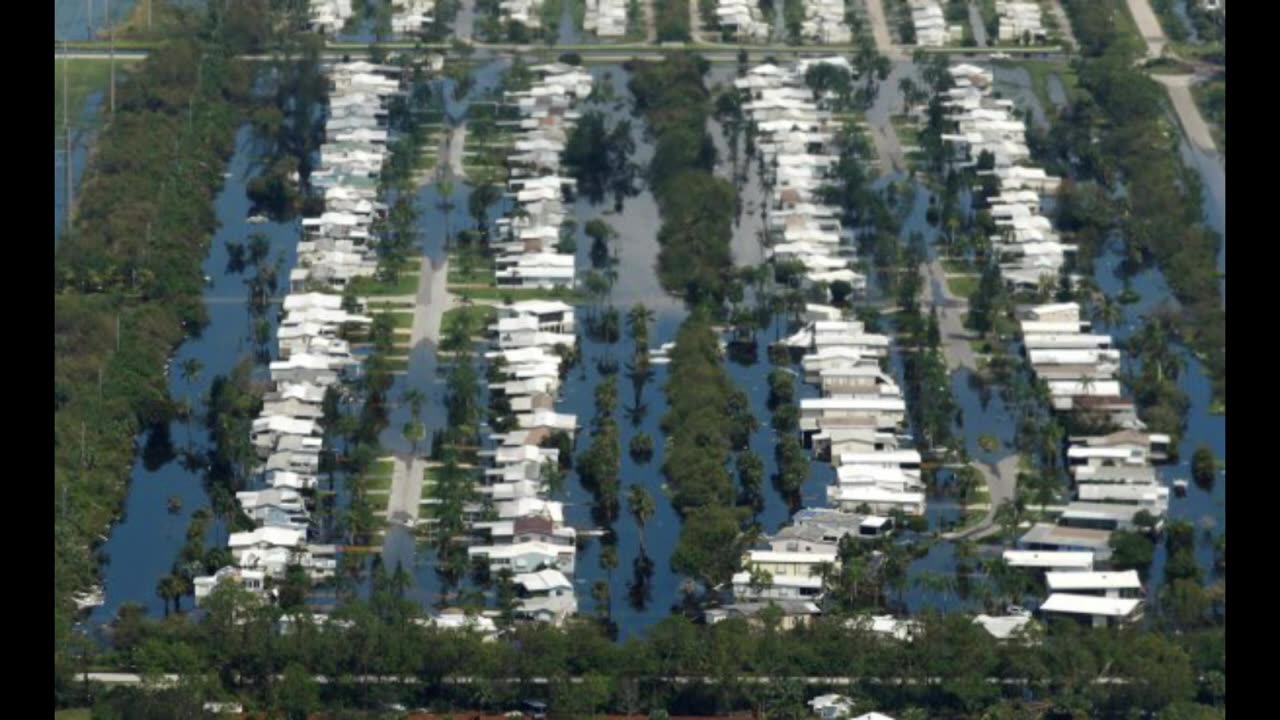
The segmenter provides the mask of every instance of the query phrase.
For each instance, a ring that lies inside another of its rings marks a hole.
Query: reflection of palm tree
[[[1096,384],[1096,382],[1092,375],[1082,375],[1079,380],[1081,395],[1086,397],[1091,396]]]
[[[1094,320],[1108,327],[1114,327],[1120,323],[1123,319],[1123,310],[1118,302],[1113,298],[1104,294],[1100,303],[1094,306]]]
[[[648,326],[654,321],[655,315],[653,311],[647,308],[642,304],[638,303],[629,310],[627,318],[628,330],[637,343],[647,345],[648,333]]]
[[[629,509],[637,525],[639,533],[640,554],[645,556],[645,527],[647,522],[657,510],[652,497],[641,484],[636,483],[631,486],[628,496],[628,503]]]
[[[402,401],[408,405],[410,409],[412,417],[416,420],[420,419],[423,404],[427,398],[421,389],[414,387],[406,389],[401,396]]]
[[[438,192],[440,199],[437,206],[442,212],[443,216],[445,231],[445,243],[447,248],[449,243],[450,231],[450,216],[451,212],[455,206],[453,199],[454,185],[453,181],[449,179],[443,179],[438,184]]]
[[[203,364],[198,358],[192,357],[183,361],[179,367],[182,379],[189,384],[193,384],[197,382],[203,370]],[[199,400],[194,398],[186,403],[185,411],[188,439],[188,450],[193,446],[191,422],[196,412],[195,407]]]

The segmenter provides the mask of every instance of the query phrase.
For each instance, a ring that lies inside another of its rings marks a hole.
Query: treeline
[[[683,519],[678,545],[672,557],[672,568],[711,586],[728,581],[739,565],[744,541],[739,527],[748,511],[735,507],[737,494],[727,465],[731,451],[745,449],[755,422],[746,394],[734,387],[722,364],[719,340],[702,311],[696,311],[680,326],[671,355],[670,374],[666,389],[669,410],[662,420],[662,427],[667,436],[664,472],[672,490],[671,502]]]
[[[690,22],[690,0],[654,0],[655,21],[657,38],[658,42],[686,42],[692,40]]]
[[[54,252],[55,419],[55,635],[63,631],[70,612],[69,594],[92,585],[98,565],[92,549],[109,526],[123,500],[134,453],[134,439],[142,428],[165,425],[176,415],[167,390],[165,360],[187,333],[196,331],[208,320],[202,301],[201,263],[216,225],[212,202],[222,185],[224,168],[233,150],[233,133],[250,96],[250,72],[232,56],[257,44],[256,37],[237,32],[237,24],[226,24],[202,39],[192,24],[175,28],[171,41],[154,51],[117,89],[116,110],[97,140],[97,151],[86,173],[74,223]]]
[[[1177,131],[1166,141],[1166,103],[1163,89],[1133,65],[1139,43],[1131,34],[1121,33],[1109,21],[1113,14],[1126,12],[1119,1],[1093,2],[1073,0],[1066,4],[1086,56],[1079,66],[1080,86],[1090,93],[1093,103],[1081,108],[1071,120],[1093,130],[1089,133],[1074,133],[1075,143],[1058,149],[1063,156],[1074,155],[1077,143],[1089,143],[1095,135],[1100,141],[1092,154],[1094,178],[1110,187],[1124,186],[1128,212],[1119,223],[1129,257],[1130,272],[1152,259],[1160,267],[1182,309],[1178,331],[1204,360],[1216,398],[1225,398],[1225,311],[1222,305],[1216,268],[1221,237],[1203,223],[1200,181],[1195,172],[1180,161]]]
[[[712,109],[710,95],[702,79],[709,66],[704,59],[686,54],[668,56],[662,63],[647,64],[635,69],[630,88],[657,142],[649,170],[649,181],[664,222],[659,231],[658,275],[666,291],[682,295],[691,306],[706,302],[718,308],[724,302],[734,273],[730,245],[736,198],[733,184],[712,174],[716,158],[715,146],[706,130],[706,121]]]
[[[1135,713],[1168,718],[1221,718],[1225,707],[1225,632],[1207,610],[1178,637],[1139,630],[1092,630],[1067,623],[1052,625],[1039,644],[999,643],[963,614],[924,614],[913,642],[900,643],[846,622],[849,616],[822,617],[812,627],[783,631],[774,619],[758,630],[735,618],[707,627],[675,615],[623,643],[612,643],[596,620],[580,619],[560,629],[541,624],[519,627],[503,640],[491,643],[467,633],[421,627],[415,604],[404,599],[405,580],[377,572],[371,597],[344,605],[323,627],[296,621],[287,636],[275,632],[282,611],[224,583],[204,604],[206,614],[198,624],[185,615],[157,621],[136,613],[122,613],[109,653],[86,661],[109,668],[201,674],[167,696],[175,708],[183,697],[211,700],[235,698],[280,717],[304,717],[322,707],[335,714],[397,703],[448,712],[463,709],[506,710],[527,699],[545,698],[556,717],[665,710],[674,715],[699,715],[758,709],[773,717],[804,717],[804,698],[827,689],[780,678],[807,676],[867,677],[867,681],[833,689],[853,696],[862,706],[904,717],[962,718],[1049,717],[1128,718]],[[117,708],[115,717],[174,717],[143,714],[136,709],[150,697],[135,690],[117,690],[96,703]],[[353,675],[411,675],[416,685],[353,683]],[[659,679],[683,676],[713,677],[721,682],[679,684]],[[769,675],[780,679],[768,685],[738,681],[738,675]],[[987,678],[1026,680],[1031,686],[990,684]],[[1098,684],[1102,677],[1127,679],[1125,684]],[[336,680],[322,686],[312,680],[313,673]],[[63,687],[78,694],[83,686],[68,679]],[[870,678],[902,678],[904,683],[874,682]],[[531,678],[548,678],[548,685],[534,685]],[[470,677],[465,685],[448,679]]]

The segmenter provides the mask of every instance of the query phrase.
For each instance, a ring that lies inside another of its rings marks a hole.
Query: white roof
[[[468,549],[470,555],[485,555],[491,558],[513,558],[533,554],[555,557],[563,553],[575,554],[575,547],[571,545],[559,545],[538,541],[530,541],[528,542],[490,546],[474,546]]]
[[[1009,565],[1015,567],[1046,568],[1077,569],[1092,570],[1094,557],[1093,552],[1066,551],[1060,552],[1042,551],[1005,550],[1003,554],[1004,561]]]
[[[1007,639],[1014,633],[1023,628],[1031,621],[1031,617],[1027,615],[992,616],[981,614],[974,618],[975,624],[981,625],[986,631],[994,637],[1002,640]]]
[[[302,530],[271,526],[264,526],[249,532],[232,533],[228,540],[228,546],[232,548],[250,547],[259,544],[266,544],[281,547],[294,547],[305,543],[305,531]]]
[[[835,552],[790,552],[766,550],[749,550],[748,555],[748,563],[791,564],[816,564],[826,562],[836,562],[839,554]]]
[[[905,401],[901,398],[874,398],[862,397],[858,398],[836,397],[834,398],[809,398],[801,399],[801,410],[862,410],[905,411]]]
[[[1141,590],[1141,584],[1136,569],[1120,572],[1046,572],[1045,577],[1049,592],[1091,590]]]
[[[821,576],[803,576],[778,574],[773,576],[770,584],[773,586],[784,587],[809,588],[821,588],[823,583]],[[742,586],[749,585],[751,581],[751,576],[749,572],[737,572],[732,577],[732,583],[736,586]]]
[[[1063,593],[1054,593],[1040,607],[1040,611],[1115,617],[1127,617],[1142,603],[1137,599],[1113,598]]]
[[[573,590],[572,584],[561,571],[550,569],[546,569],[533,573],[516,574],[514,580],[515,584],[523,587],[530,592],[546,592],[557,588]]]
[[[912,464],[919,464],[923,461],[918,450],[911,449],[900,449],[902,450],[842,453],[837,456],[840,466],[855,465],[870,465],[874,466]]]

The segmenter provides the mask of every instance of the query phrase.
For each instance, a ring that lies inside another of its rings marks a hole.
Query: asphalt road
[[[920,267],[925,293],[925,301],[938,309],[939,327],[945,357],[950,372],[963,367],[973,372],[977,370],[977,357],[968,341],[975,336],[964,329],[963,318],[968,306],[967,300],[953,296],[946,284],[945,271],[940,260],[936,259]],[[981,522],[968,530],[941,535],[946,540],[968,539],[978,540],[999,532],[1000,528],[994,524],[995,512],[1004,501],[1015,497],[1018,466],[1018,457],[1013,453],[994,466],[987,463],[974,463],[987,485],[990,494],[989,505]]]

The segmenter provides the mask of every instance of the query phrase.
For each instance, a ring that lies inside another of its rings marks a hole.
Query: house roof
[[[1089,590],[1138,590],[1142,587],[1136,569],[1120,572],[1047,572],[1045,578],[1050,592]]]
[[[748,554],[747,563],[758,563],[781,564],[785,563],[804,564],[816,564],[826,562],[838,562],[838,552],[815,552],[811,553],[799,552],[790,552],[766,550],[749,550]]]
[[[1064,593],[1053,593],[1040,607],[1040,611],[1115,617],[1125,617],[1131,615],[1142,602],[1137,599],[1113,598]]]
[[[1079,569],[1091,570],[1093,566],[1094,556],[1093,552],[1068,551],[1038,551],[1006,550],[1003,554],[1004,561],[1009,565],[1015,567],[1044,568]]]
[[[572,584],[564,574],[558,570],[547,569],[532,573],[515,574],[514,581],[517,585],[524,587],[529,593],[546,592],[557,588],[573,590]]]
[[[981,625],[987,632],[997,639],[1004,640],[1009,638],[1016,632],[1027,626],[1031,621],[1030,615],[991,616],[981,614],[974,618],[975,624]]]

